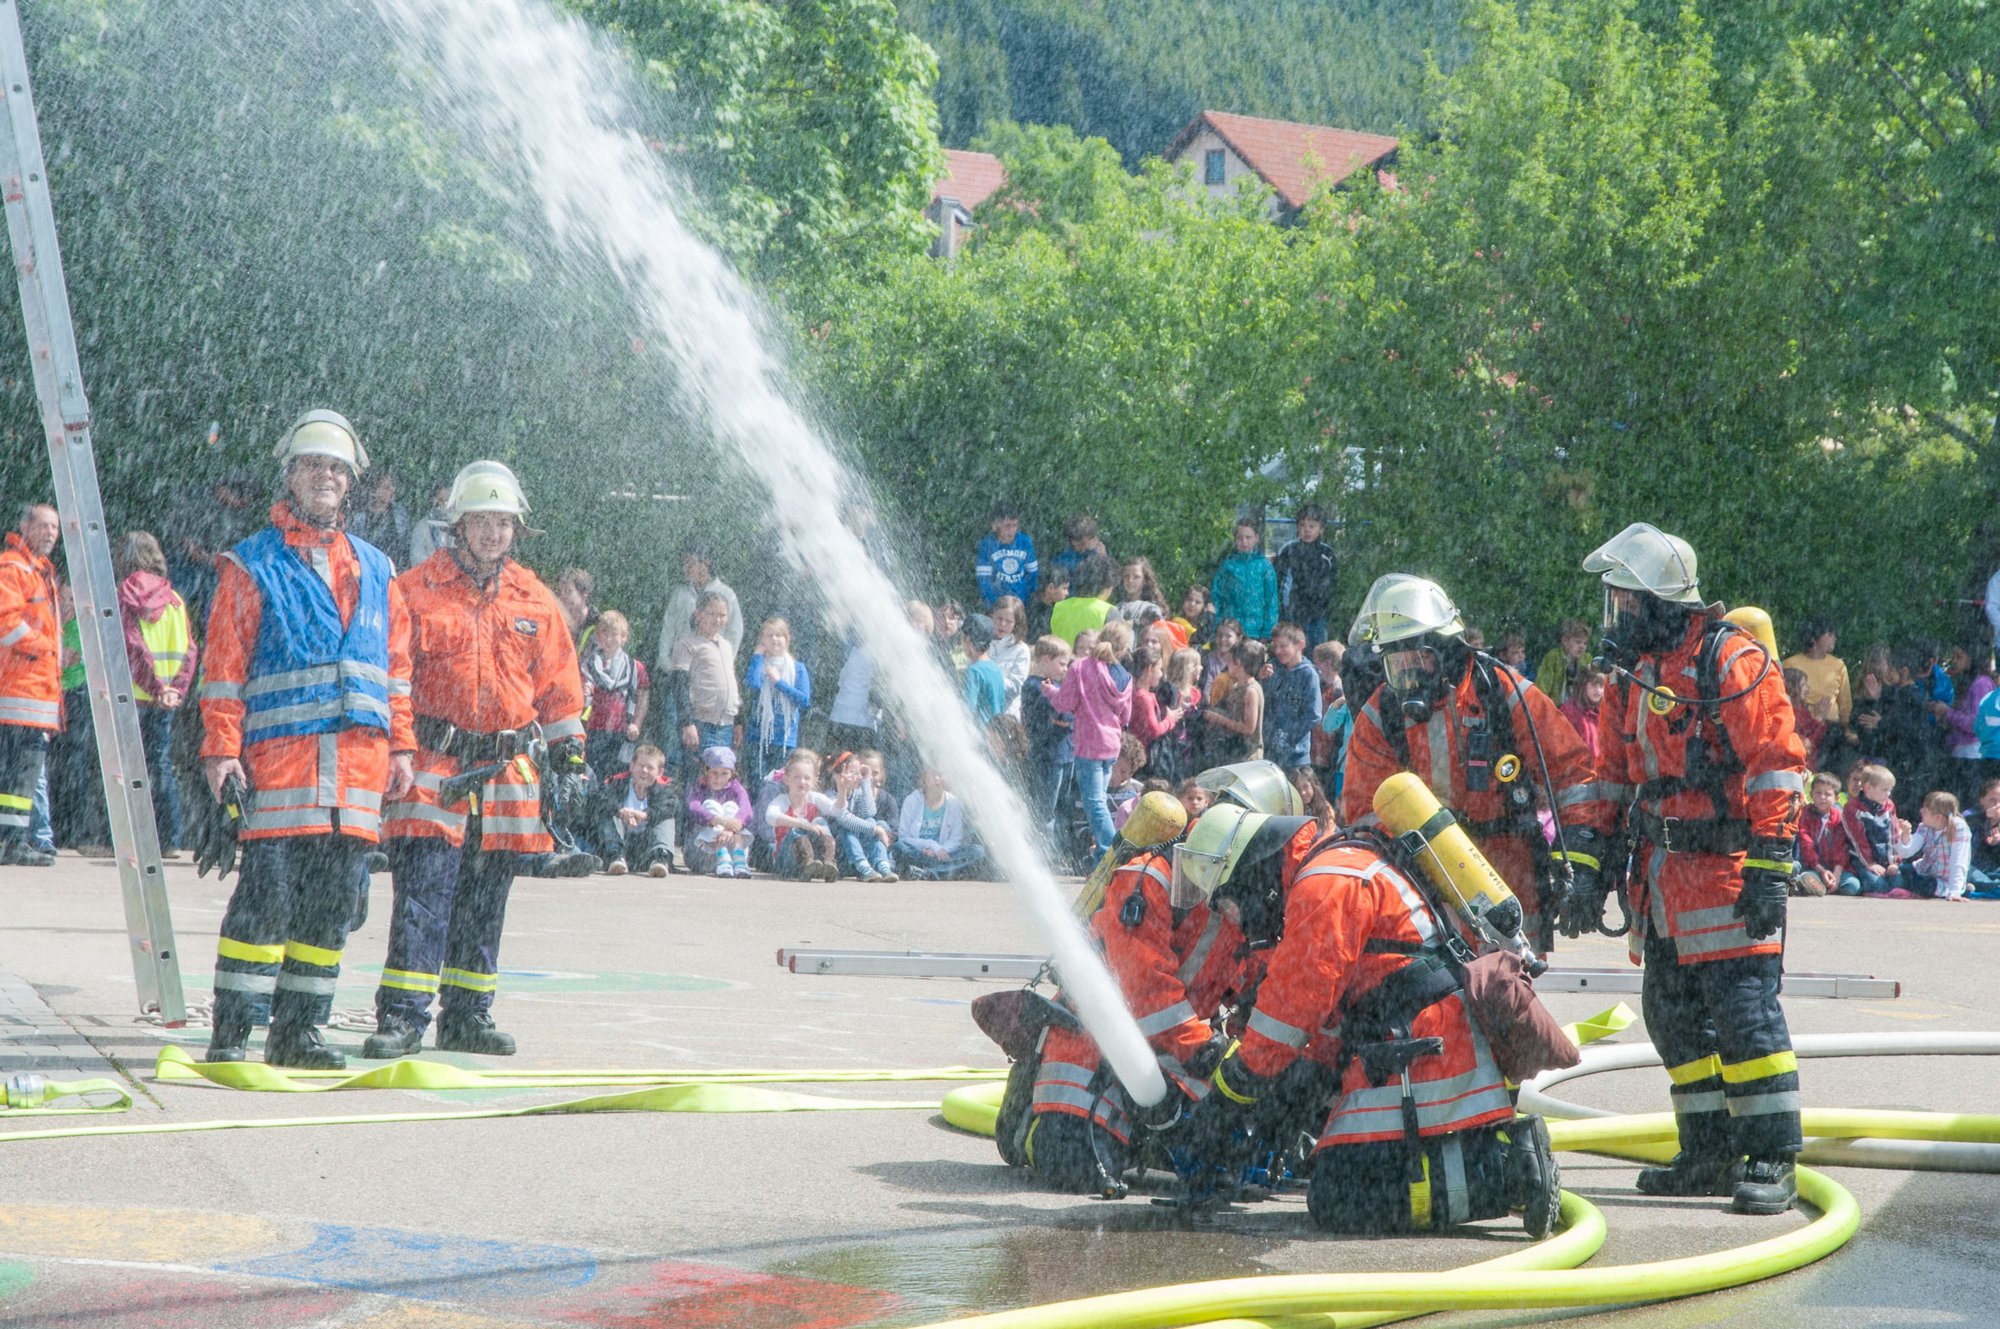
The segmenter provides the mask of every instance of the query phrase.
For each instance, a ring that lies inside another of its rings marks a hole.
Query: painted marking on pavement
[[[283,1228],[262,1218],[191,1211],[168,1212],[136,1208],[12,1203],[0,1207],[0,1249],[12,1255],[130,1260],[151,1263],[203,1264],[244,1252],[267,1250],[284,1240]]]
[[[217,1264],[219,1270],[420,1299],[445,1299],[483,1302],[537,1300],[589,1284],[597,1276],[597,1257],[581,1248],[522,1244],[393,1230],[320,1223],[313,1241],[301,1250]]]
[[[840,1329],[872,1323],[901,1308],[903,1301],[893,1293],[811,1279],[687,1261],[663,1261],[651,1266],[642,1279],[614,1289],[619,1301],[590,1311],[572,1312],[565,1318],[607,1329]]]

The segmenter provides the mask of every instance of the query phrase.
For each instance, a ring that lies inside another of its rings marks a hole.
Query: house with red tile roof
[[[1196,185],[1218,199],[1235,195],[1244,176],[1253,176],[1271,189],[1270,214],[1277,221],[1292,221],[1320,185],[1338,187],[1357,171],[1372,170],[1385,186],[1394,186],[1393,165],[1399,142],[1394,137],[1204,109],[1176,137],[1163,154],[1168,163],[1191,163]]]
[[[933,184],[931,202],[925,213],[940,229],[931,251],[934,257],[952,258],[962,248],[967,230],[973,225],[973,212],[1006,183],[1005,168],[997,157],[989,153],[946,149],[946,174]]]

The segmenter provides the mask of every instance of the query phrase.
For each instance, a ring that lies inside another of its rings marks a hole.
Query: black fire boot
[[[309,1022],[274,1022],[267,1036],[264,1059],[268,1065],[311,1070],[337,1070],[346,1068],[345,1054],[326,1046],[317,1027]]]
[[[1517,1203],[1522,1208],[1524,1225],[1530,1237],[1539,1240],[1554,1232],[1559,1222],[1561,1194],[1560,1172],[1545,1121],[1538,1114],[1516,1117],[1507,1132]]]
[[[391,1060],[413,1055],[420,1051],[422,1032],[416,1025],[402,1020],[385,1019],[378,1022],[378,1030],[365,1039],[359,1055],[365,1060]]]
[[[1733,1187],[1732,1211],[1749,1215],[1777,1215],[1792,1208],[1798,1197],[1793,1155],[1760,1155],[1749,1159],[1738,1183]]]
[[[436,1046],[440,1050],[495,1056],[510,1056],[516,1052],[516,1043],[513,1037],[497,1029],[489,1013],[484,1011],[470,1012],[447,1012],[442,1013],[438,1022]]]
[[[1743,1167],[1741,1158],[1692,1155],[1683,1149],[1665,1166],[1641,1168],[1637,1178],[1637,1189],[1643,1194],[1666,1197],[1732,1196],[1743,1176]]]

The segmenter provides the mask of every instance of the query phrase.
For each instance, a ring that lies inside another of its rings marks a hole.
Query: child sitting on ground
[[[873,772],[865,754],[840,753],[830,766],[833,781],[832,808],[827,817],[834,829],[839,866],[848,874],[865,882],[897,882],[892,851],[894,832],[878,815],[878,802]]]
[[[1945,791],[1933,791],[1924,798],[1920,811],[1921,825],[1912,830],[1906,821],[1898,822],[1897,858],[1903,859],[1900,888],[1886,893],[1891,898],[1933,898],[1957,901],[1965,898],[1970,861],[1971,835],[1965,819],[1960,816],[1957,796]]]
[[[913,880],[947,880],[976,875],[975,870],[984,857],[983,847],[968,838],[962,804],[949,790],[947,777],[940,769],[925,767],[920,774],[919,787],[908,794],[902,804],[895,854],[905,865],[903,875]]]
[[[699,784],[688,792],[687,805],[689,824],[696,829],[686,849],[689,870],[727,878],[749,878],[748,856],[751,836],[746,827],[752,811],[750,796],[737,778],[734,753],[729,747],[718,744],[704,749],[701,754],[702,772]]]
[[[782,877],[795,880],[836,880],[834,832],[828,818],[834,807],[833,799],[817,791],[820,758],[808,749],[795,750],[784,765],[783,792],[768,805],[765,813],[774,835],[774,870]]]
[[[595,793],[598,850],[607,858],[607,875],[619,876],[634,868],[653,877],[666,877],[672,869],[677,806],[676,796],[664,774],[666,760],[660,747],[643,743],[634,749],[627,772],[614,772],[602,782]],[[600,619],[599,638],[604,633]]]
[[[579,663],[584,684],[586,763],[599,780],[613,778],[633,751],[647,717],[649,681],[646,667],[625,651],[631,635],[628,619],[616,610],[605,610],[600,615]]]
[[[1797,879],[1801,893],[1817,895],[1834,894],[1848,896],[1857,895],[1861,889],[1860,881],[1850,867],[1850,850],[1838,800],[1840,782],[1831,772],[1820,772],[1813,777],[1810,804],[1801,812],[1797,840],[1802,871]]]
[[[1883,765],[1864,764],[1854,774],[1853,792],[1842,814],[1851,856],[1850,862],[1862,895],[1883,895],[1898,886],[1894,848],[1896,833],[1895,807],[1891,795],[1896,782],[1894,774]]]

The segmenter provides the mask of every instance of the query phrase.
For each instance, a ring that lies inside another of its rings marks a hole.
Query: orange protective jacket
[[[1287,845],[1285,921],[1235,1058],[1253,1075],[1268,1078],[1283,1072],[1312,1042],[1335,1039],[1345,1009],[1411,960],[1407,953],[1368,950],[1369,941],[1421,945],[1440,940],[1450,921],[1433,915],[1418,889],[1391,863],[1365,844],[1342,840],[1315,847],[1316,826],[1308,825]],[[1484,1036],[1470,1019],[1460,993],[1425,1007],[1411,1023],[1411,1038],[1442,1037],[1444,1052],[1415,1060],[1409,1072],[1421,1135],[1440,1135],[1511,1118],[1515,1109]],[[1322,1147],[1403,1138],[1402,1089],[1398,1081],[1369,1086],[1359,1058],[1350,1060],[1317,1146]],[[1228,1062],[1218,1076],[1226,1082]]]
[[[565,618],[551,591],[531,572],[509,558],[484,586],[475,581],[449,550],[441,550],[397,578],[413,622],[412,699],[414,713],[479,735],[527,729],[538,723],[550,743],[582,736],[582,681],[576,653]],[[523,755],[480,789],[483,848],[536,854],[554,845],[542,823],[539,779],[532,763]],[[418,746],[411,797],[389,807],[388,835],[439,838],[462,845],[470,800],[441,808],[436,801],[440,785],[466,767],[461,759]]]
[[[1607,788],[1622,807],[1633,800],[1653,816],[1695,823],[1722,819],[1747,821],[1750,837],[1788,842],[1794,838],[1807,780],[1805,755],[1780,672],[1748,634],[1732,634],[1721,641],[1716,697],[1746,694],[1719,704],[1720,729],[1695,706],[1651,695],[1626,680],[1608,689],[1600,706],[1600,759]],[[1682,964],[1783,951],[1783,931],[1753,942],[1734,908],[1740,893],[1744,853],[1681,852],[1652,842],[1628,826],[1638,870],[1628,888],[1634,925],[1630,935],[1632,959],[1640,963],[1645,934],[1673,938]],[[1682,699],[1698,697],[1698,659],[1709,620],[1698,615],[1682,642],[1665,655],[1641,657],[1635,674]],[[1693,741],[1705,743],[1710,760],[1741,766],[1722,777],[1723,807],[1718,809],[1708,793],[1683,785]],[[1728,742],[1736,760],[1730,763],[1723,743]]]
[[[1507,796],[1511,786],[1494,777],[1485,791],[1468,789],[1466,739],[1468,724],[1487,722],[1470,660],[1462,678],[1427,721],[1404,728],[1410,758],[1406,768],[1383,729],[1381,707],[1396,704],[1383,687],[1356,714],[1347,752],[1342,797],[1342,823],[1358,830],[1376,826],[1373,797],[1384,780],[1407,768],[1419,776],[1463,825],[1521,902],[1529,938],[1537,936],[1541,904],[1530,835],[1542,834],[1531,812],[1525,818],[1511,817]],[[1508,666],[1493,664],[1499,694],[1512,699],[1495,756],[1511,752],[1521,763],[1515,783],[1542,784],[1542,772],[1534,741],[1537,736],[1554,788],[1545,792],[1566,826],[1609,833],[1618,810],[1604,795],[1589,748],[1552,701]]]
[[[1101,905],[1090,921],[1090,931],[1140,1030],[1157,1053],[1168,1078],[1192,1099],[1209,1093],[1209,1084],[1188,1074],[1182,1065],[1209,1043],[1217,1010],[1240,993],[1248,976],[1242,954],[1244,936],[1220,912],[1201,905],[1177,918],[1167,899],[1172,864],[1164,855],[1148,854],[1135,858],[1114,872]],[[1090,1035],[1052,1027],[1045,1038],[1034,1094],[1034,1109],[1092,1117],[1123,1141],[1130,1129],[1121,1103],[1101,1098],[1091,1087],[1101,1065],[1101,1053]],[[1132,892],[1138,891],[1144,907],[1135,926],[1123,921]]]
[[[0,556],[0,723],[53,731],[61,727],[60,625],[52,561],[33,552],[17,532],[8,532]]]
[[[262,598],[253,577],[233,558],[219,560],[219,582],[208,620],[200,705],[204,731],[201,753],[204,758],[236,757],[244,762],[253,790],[240,838],[253,839],[324,833],[337,829],[369,843],[379,839],[390,753],[415,750],[410,701],[411,619],[393,582],[387,587],[390,731],[351,725],[328,733],[270,736],[243,747],[244,689],[250,680],[262,618]],[[305,523],[283,501],[270,508],[271,521],[283,534],[286,546],[311,566],[314,552],[324,551],[327,577],[344,624],[352,621],[360,592],[360,565],[344,532]]]

